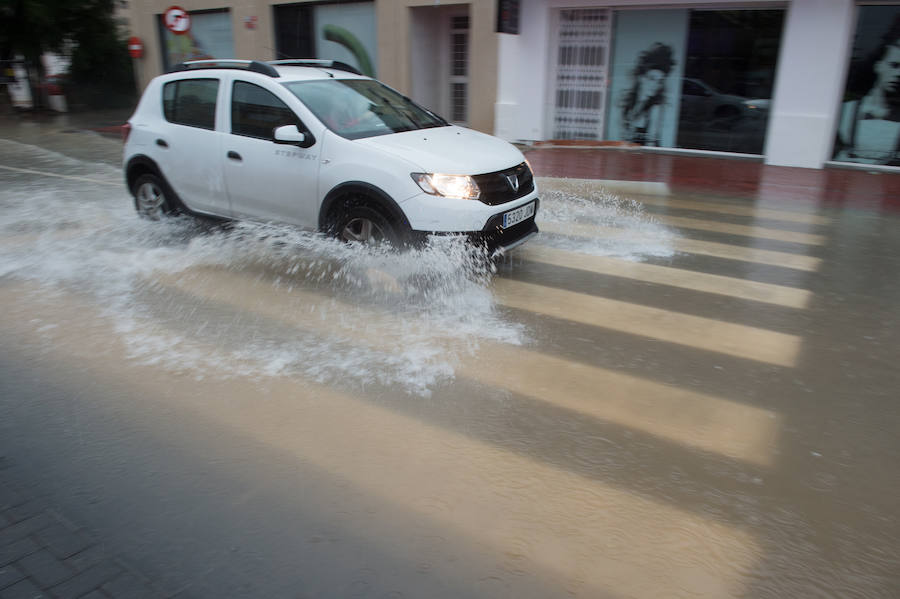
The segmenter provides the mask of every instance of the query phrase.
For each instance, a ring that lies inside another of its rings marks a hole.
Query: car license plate
[[[535,215],[535,202],[530,203],[510,211],[503,214],[502,223],[502,228],[506,229],[519,223]]]

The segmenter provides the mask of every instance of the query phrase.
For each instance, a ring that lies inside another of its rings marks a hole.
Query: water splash
[[[545,229],[539,243],[552,247],[596,256],[611,256],[638,261],[647,257],[669,257],[675,254],[673,241],[678,236],[645,211],[644,205],[635,199],[619,196],[590,180],[539,180],[542,199],[538,222]]]
[[[200,376],[213,369],[219,376],[302,376],[354,386],[380,383],[427,395],[432,387],[452,378],[460,352],[474,352],[483,340],[519,344],[526,338],[524,327],[500,314],[489,288],[493,267],[480,251],[456,237],[433,237],[422,247],[399,253],[384,248],[345,244],[318,234],[272,224],[240,223],[224,227],[185,217],[155,222],[138,219],[125,188],[61,179],[41,179],[4,171],[0,205],[0,278],[28,280],[44,295],[76,291],[93,298],[134,360]],[[287,311],[314,310],[317,321],[300,322],[287,312],[282,323],[278,315],[235,314],[226,306],[249,283],[261,284],[272,301],[301,295],[304,300],[286,300]],[[216,270],[237,276],[239,281],[215,310],[207,298],[193,297],[177,285],[196,277],[211,278]],[[109,180],[112,167],[64,159],[66,175]],[[51,165],[56,155],[25,145],[22,152]]]
[[[74,291],[88,295],[113,325],[112,332],[136,361],[200,377],[207,375],[248,377],[295,376],[356,387],[379,383],[423,395],[453,378],[456,364],[486,341],[521,345],[529,339],[526,328],[499,309],[490,287],[495,266],[478,250],[457,237],[432,237],[424,246],[399,253],[382,248],[353,245],[287,226],[244,222],[223,226],[185,217],[153,222],[137,218],[118,169],[106,164],[83,162],[38,148],[4,140],[1,147],[9,167],[45,170],[78,179],[46,178],[8,169],[0,173],[0,277],[28,281],[44,295]],[[585,183],[542,189],[542,222],[564,227],[572,224],[617,227],[622,236],[586,236],[544,233],[536,242],[593,254],[633,257],[671,254],[668,231],[646,216],[638,203],[600,191]],[[258,289],[254,306],[240,303],[250,286]]]

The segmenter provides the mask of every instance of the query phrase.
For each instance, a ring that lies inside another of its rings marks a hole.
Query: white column
[[[497,94],[495,104],[495,134],[507,140],[541,140],[546,138],[544,133],[547,107],[547,76],[549,55],[555,55],[556,49],[550,47],[550,34],[548,0],[520,0],[520,35],[498,34]]]
[[[783,34],[765,149],[766,163],[771,165],[822,168],[824,161],[830,160],[852,44],[855,10],[853,0],[793,0],[788,10]]]
[[[518,86],[519,82],[519,45],[521,36],[509,34],[498,34],[498,48],[497,99],[495,107],[494,135],[509,140],[520,139],[519,122]]]

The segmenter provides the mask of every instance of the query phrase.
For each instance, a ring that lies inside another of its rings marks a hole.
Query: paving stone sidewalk
[[[148,580],[128,566],[106,552],[103,546],[86,531],[57,512],[44,498],[32,497],[14,480],[13,471],[0,455],[0,599],[93,599],[126,598],[130,599],[161,598],[166,596],[155,590]]]

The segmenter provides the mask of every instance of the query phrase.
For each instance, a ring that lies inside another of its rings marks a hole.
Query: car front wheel
[[[345,242],[369,244],[388,243],[397,247],[399,240],[397,233],[391,222],[375,209],[362,205],[356,205],[344,210],[335,223],[333,231],[339,239]]]

